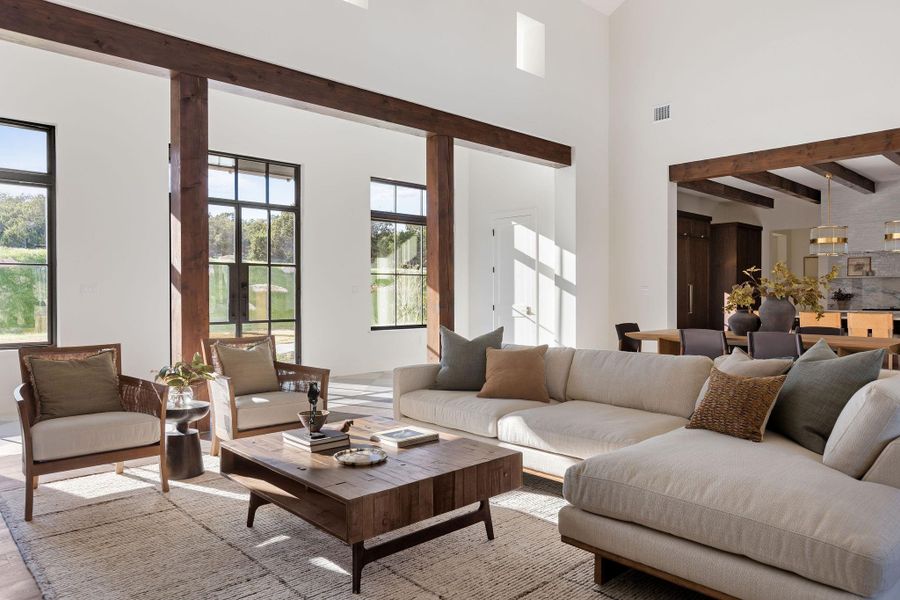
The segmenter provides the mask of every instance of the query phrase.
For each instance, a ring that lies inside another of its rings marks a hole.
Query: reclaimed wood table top
[[[369,467],[345,467],[332,458],[333,452],[313,453],[284,443],[280,432],[222,442],[222,474],[350,544],[522,487],[522,456],[520,452],[441,432],[439,441],[400,449],[382,446],[389,457],[385,463]],[[353,447],[377,445],[370,441],[371,434],[403,425],[391,419],[373,416],[355,420],[349,433]]]
[[[883,338],[810,334],[802,334],[803,345],[808,348],[820,340],[825,340],[832,349],[854,352],[882,349],[894,353],[900,352],[900,338]],[[629,338],[646,341],[661,341],[672,342],[680,344],[680,338],[678,329],[664,329],[625,333]],[[747,336],[742,336],[726,331],[726,339],[730,345],[747,345]]]

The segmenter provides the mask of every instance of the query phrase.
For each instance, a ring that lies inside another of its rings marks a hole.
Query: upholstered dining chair
[[[298,413],[309,409],[307,394],[309,383],[316,382],[319,386],[321,402],[318,409],[326,411],[330,370],[276,361],[275,336],[255,336],[238,338],[213,338],[202,340],[203,358],[215,369],[216,377],[207,382],[211,403],[212,425],[211,455],[218,456],[221,440],[230,440],[300,427]]]
[[[682,355],[696,355],[707,356],[714,359],[723,355],[728,354],[728,349],[725,332],[721,330],[697,329],[679,329]]]
[[[797,333],[777,332],[748,332],[748,345],[749,355],[755,359],[786,358],[799,358],[803,351],[801,335]]]
[[[641,340],[632,339],[625,334],[629,333],[641,331],[637,323],[620,323],[615,325],[615,329],[618,337],[618,348],[620,351],[633,352],[641,352],[642,348],[642,344]]]
[[[40,476],[98,465],[114,463],[118,474],[123,474],[125,460],[153,457],[159,457],[162,492],[168,492],[165,445],[165,410],[167,387],[121,374],[121,349],[119,343],[93,346],[65,347],[23,347],[18,350],[22,383],[14,391],[22,433],[23,472],[25,476],[25,521],[32,520],[34,494]],[[112,388],[112,405],[102,406],[102,411],[90,412],[96,403],[96,393],[92,390],[93,376],[87,361],[103,357],[104,353],[112,353],[111,364],[99,365],[108,376],[106,380]],[[71,382],[80,380],[84,385],[72,387]]]

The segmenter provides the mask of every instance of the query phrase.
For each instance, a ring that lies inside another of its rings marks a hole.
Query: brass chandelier
[[[848,226],[835,225],[831,224],[831,191],[832,173],[826,173],[827,185],[827,214],[826,224],[810,229],[810,254],[821,256],[839,256],[848,254]],[[900,233],[898,233],[898,241],[900,241]]]

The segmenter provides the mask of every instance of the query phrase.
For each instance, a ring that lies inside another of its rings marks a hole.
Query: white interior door
[[[538,259],[537,253],[538,243],[533,213],[495,219],[493,223],[493,271],[494,303],[493,310],[495,327],[504,326],[504,342],[528,345],[536,345],[538,338],[537,275]]]

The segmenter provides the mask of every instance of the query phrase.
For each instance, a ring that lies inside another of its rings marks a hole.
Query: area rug
[[[275,506],[260,507],[253,529],[245,526],[248,494],[238,485],[218,475],[218,459],[206,457],[206,474],[188,481],[172,482],[169,495],[159,493],[157,467],[128,468],[123,476],[110,472],[42,484],[36,493],[33,522],[22,522],[23,494],[22,489],[0,493],[0,511],[46,599],[169,599],[275,600],[304,598],[322,600],[361,598],[408,600],[417,599],[488,599],[695,600],[701,597],[633,571],[600,588],[592,584],[592,556],[560,542],[555,517],[562,504],[560,485],[529,476],[523,488],[491,500],[496,540],[487,542],[483,527],[476,525],[365,566],[360,596],[350,594],[350,548]]]

